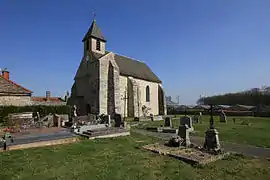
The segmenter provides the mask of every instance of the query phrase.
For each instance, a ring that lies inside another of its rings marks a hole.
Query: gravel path
[[[270,158],[270,148],[265,148],[248,145],[234,143],[221,141],[220,143],[222,148],[226,151],[234,152],[243,154],[243,155],[247,156],[263,158]],[[132,129],[132,132],[135,132],[144,135],[146,135],[159,138],[164,140],[168,140],[168,139],[175,134],[171,133],[161,133],[148,131],[144,130],[136,129]],[[204,139],[203,137],[191,136],[191,142],[195,144],[201,145],[204,143]]]

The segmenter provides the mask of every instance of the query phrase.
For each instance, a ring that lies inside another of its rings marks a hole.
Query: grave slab
[[[155,144],[151,144],[143,146],[142,148],[153,152],[156,153],[158,153],[162,155],[166,155],[183,161],[190,164],[194,165],[199,164],[199,165],[203,165],[219,160],[224,158],[224,157],[229,155],[229,153],[224,153],[216,155],[201,151],[201,150],[193,148],[177,147],[169,147],[162,144],[156,143]]]

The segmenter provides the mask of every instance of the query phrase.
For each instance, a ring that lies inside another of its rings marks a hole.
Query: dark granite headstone
[[[122,123],[123,125],[122,118],[121,114],[115,114],[114,118],[115,122],[115,127],[121,127]]]
[[[166,117],[164,123],[164,127],[172,127],[172,122],[170,117]]]
[[[192,123],[192,118],[191,117],[186,115],[186,116],[181,117],[180,120],[180,125],[188,125],[188,127],[189,127],[191,131],[195,131],[194,130]]]

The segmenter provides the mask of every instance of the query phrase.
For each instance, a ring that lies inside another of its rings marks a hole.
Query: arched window
[[[146,86],[146,102],[150,102],[150,90],[149,86]]]

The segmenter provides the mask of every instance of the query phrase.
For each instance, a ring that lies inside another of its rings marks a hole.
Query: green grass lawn
[[[0,180],[21,179],[29,180],[34,179],[42,180],[47,179],[79,180],[90,179],[92,180],[97,179],[111,180],[128,179],[152,180],[157,179],[161,180],[166,179],[172,180],[204,179],[243,179],[247,180],[260,179],[269,179],[270,175],[270,161],[265,160],[253,159],[237,156],[231,156],[224,160],[220,160],[204,167],[193,167],[179,160],[140,149],[142,145],[153,142],[154,139],[136,134],[129,137],[122,137],[115,139],[105,139],[92,141],[88,140],[68,145],[61,145],[49,147],[13,151],[1,153],[0,158]]]
[[[219,122],[219,116],[214,117],[215,122],[215,126],[219,133],[219,137],[221,141],[228,141],[233,142],[253,145],[263,147],[270,147],[270,118],[247,117],[236,117],[236,124],[233,123],[232,117],[227,117],[227,124]],[[195,131],[194,135],[202,136],[203,137],[207,128],[209,125],[209,116],[203,116],[203,124],[194,124]],[[164,121],[157,121],[151,122],[140,122],[140,125],[136,128],[142,128],[159,126],[164,124]],[[178,127],[180,122],[179,120],[180,116],[177,116],[177,118],[173,119],[173,123],[174,127]],[[251,123],[251,126],[245,125],[240,124],[244,121]]]

